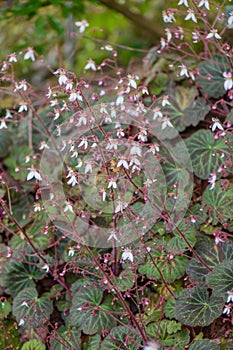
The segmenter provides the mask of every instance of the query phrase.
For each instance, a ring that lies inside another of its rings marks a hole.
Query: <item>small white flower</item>
[[[84,169],[85,174],[90,173],[92,173],[92,165],[90,161],[86,161],[85,170]]]
[[[192,35],[193,43],[197,43],[200,39],[200,37],[199,32],[192,32]]]
[[[163,120],[161,127],[162,129],[163,130],[168,127],[172,127],[173,129],[173,126],[169,119],[170,118],[164,117]]]
[[[122,156],[118,163],[117,162],[117,167],[121,167],[122,165],[125,169],[129,169],[129,167],[128,163],[123,156]]]
[[[186,0],[180,0],[178,4],[179,6],[183,4],[184,5],[187,7],[189,7],[188,1]]]
[[[206,36],[206,39],[210,39],[213,38],[213,37],[217,39],[221,39],[221,37],[218,33],[217,29],[212,29],[211,31],[210,29],[210,33]]]
[[[15,53],[11,53],[9,56],[9,57],[8,61],[12,63],[15,62],[17,62],[16,54]]]
[[[161,50],[163,50],[166,46],[167,44],[165,39],[163,38],[160,39]]]
[[[159,350],[159,346],[158,343],[152,342],[148,342],[147,346],[144,347],[143,350]]]
[[[145,86],[143,86],[141,92],[142,90],[142,95],[146,95],[144,94],[149,95],[149,92],[147,87]]]
[[[228,315],[231,313],[231,307],[227,305],[226,304],[222,313]]]
[[[65,213],[69,211],[69,212],[74,213],[73,208],[70,202],[68,201],[66,201],[66,204],[64,210]]]
[[[157,151],[158,153],[160,149],[159,150],[159,145],[157,144],[153,144],[149,146],[150,148],[150,152],[155,155]]]
[[[197,23],[197,18],[196,20],[195,14],[193,9],[188,9],[187,11],[188,13],[186,17],[185,16],[185,20],[190,20],[190,18],[193,22]]]
[[[19,106],[20,106],[18,110],[19,114],[20,113],[24,111],[27,111],[28,109],[26,102],[22,101],[24,102],[19,102]]]
[[[170,105],[169,98],[169,96],[168,95],[164,95],[162,98],[162,106],[165,107],[166,105]]]
[[[21,306],[27,306],[25,307],[29,308],[29,306],[27,302],[25,301],[24,300],[21,304]]]
[[[141,146],[136,144],[132,146],[130,150],[130,155],[136,155],[140,157],[142,156],[142,153]]]
[[[209,187],[210,190],[214,189],[217,177],[215,173],[212,173],[210,174],[211,176],[208,181],[211,185],[210,189]]]
[[[72,248],[69,248],[68,255],[69,256],[73,257],[75,253],[75,252],[74,248],[70,247]]]
[[[112,188],[111,187],[114,189],[116,189],[117,188],[116,179],[112,177],[113,178],[110,178],[108,186],[108,188]]]
[[[124,96],[121,94],[117,97],[116,102],[116,106],[122,105],[124,102]]]
[[[134,261],[134,259],[131,249],[127,248],[123,251],[122,255],[122,259],[123,261],[128,260],[132,262]]]
[[[83,20],[75,22],[75,24],[78,28],[79,26],[79,32],[82,33],[83,33],[88,26],[89,26],[89,24],[84,18]]]
[[[137,89],[137,84],[135,80],[132,76],[133,75],[128,74],[127,77],[129,82],[129,86],[135,89]]]
[[[34,206],[34,212],[40,212],[41,211],[41,207],[40,203],[35,203]]]
[[[102,193],[102,200],[105,201],[106,200],[106,196],[107,194],[104,188],[100,188],[99,192],[100,192],[101,195]]]
[[[228,294],[227,303],[228,303],[232,302],[233,304],[233,291],[228,291],[227,294]]]
[[[179,75],[182,76],[186,76],[188,79],[189,75],[186,65],[182,64],[183,65],[178,66],[181,70]]]
[[[46,271],[47,274],[49,272],[49,268],[48,264],[46,264],[41,268]]]
[[[233,23],[233,12],[232,10],[229,14],[228,20],[228,24],[230,27]]]
[[[118,201],[118,204],[115,209],[115,213],[121,212],[122,213],[124,212],[122,211],[128,207],[128,204],[126,202]]]
[[[17,86],[18,90],[21,90],[26,91],[27,89],[27,82],[25,80],[21,80],[23,81],[20,81],[18,87]]]
[[[108,106],[104,103],[101,103],[100,106],[100,113],[107,114],[108,114],[108,112],[106,108]]]
[[[138,133],[138,139],[142,141],[142,142],[146,142],[147,140],[147,135],[146,137],[147,133],[146,135],[142,130]]]
[[[118,128],[120,129],[117,129],[117,133],[116,133],[119,138],[124,136],[125,135],[122,128]]]
[[[39,150],[49,149],[49,147],[45,141],[42,141],[40,144]]]
[[[69,181],[68,179],[67,184],[72,186],[72,187],[76,185],[77,183],[78,185],[78,182],[74,173],[72,176],[71,174]]]
[[[172,12],[164,11],[163,10],[162,15],[163,19],[165,23],[171,23],[176,21],[173,13]]]
[[[27,181],[29,181],[34,178],[39,181],[42,181],[42,177],[41,177],[40,173],[33,168],[28,168],[29,171],[30,169],[30,171],[27,176]]]
[[[152,111],[154,112],[153,116],[153,120],[156,120],[158,118],[162,118],[163,116],[163,115],[159,107],[157,107]]]
[[[84,147],[85,151],[87,149],[88,145],[87,137],[83,137],[82,136],[81,141],[78,146],[79,148]]]
[[[77,100],[82,101],[83,101],[82,96],[81,97],[80,93],[76,92],[76,90],[71,90],[71,92],[69,96],[69,101],[73,102]]]
[[[199,7],[206,6],[204,7],[208,10],[210,10],[209,1],[207,0],[201,0],[198,6]]]
[[[0,130],[5,128],[6,130],[8,128],[6,124],[4,119],[1,119],[0,122],[1,120],[0,126]]]
[[[223,75],[224,79],[225,77],[224,87],[226,91],[231,89],[233,86],[233,81],[231,72],[224,72]]]
[[[25,163],[28,163],[30,160],[30,156],[28,154],[25,158]]]
[[[148,179],[143,183],[146,188],[149,188],[152,184],[153,183],[152,180]]]
[[[172,34],[169,28],[166,28],[165,31],[167,38],[167,42],[170,42],[172,38]]]
[[[89,59],[88,62],[84,68],[84,70],[87,70],[92,69],[90,70],[96,71],[96,67],[95,62],[91,59]]]
[[[8,108],[7,110],[6,108],[6,112],[5,119],[13,118]]]
[[[22,318],[21,318],[18,325],[21,326],[23,326],[25,322],[26,321]]]
[[[76,168],[81,168],[83,164],[83,162],[81,158],[79,158],[78,161],[78,166],[77,164]]]
[[[218,118],[212,118],[213,124],[211,129],[213,133],[216,129],[216,128],[220,130],[224,130],[224,129],[221,124]]]
[[[33,49],[30,47],[27,49],[27,51],[24,56],[24,60],[32,59],[30,60],[35,61],[35,58]]]
[[[117,240],[115,241],[119,241],[116,235],[116,232],[115,231],[111,231],[110,234],[109,239],[108,237],[108,241],[112,239]]]
[[[106,146],[106,150],[110,150],[112,149],[117,150],[118,146],[118,144],[116,140],[109,138],[109,141],[107,145]]]
[[[60,86],[62,85],[66,85],[68,80],[67,76],[63,73],[62,75],[61,73],[58,79],[58,82]]]

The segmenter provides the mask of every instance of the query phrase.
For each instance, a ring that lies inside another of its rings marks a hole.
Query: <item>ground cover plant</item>
[[[1,349],[43,350],[186,349],[224,350],[233,348],[233,223],[232,159],[233,137],[232,131],[233,113],[233,50],[232,46],[233,8],[231,1],[182,0],[166,4],[160,13],[164,24],[164,33],[157,46],[141,50],[137,59],[130,58],[126,65],[121,63],[121,52],[135,49],[94,37],[90,23],[86,18],[78,18],[69,36],[74,43],[81,43],[91,34],[96,46],[94,56],[82,62],[82,68],[76,72],[69,61],[59,57],[60,66],[31,45],[8,53],[1,60],[1,89],[0,150],[1,165],[0,210],[0,301]],[[61,32],[60,21],[46,17],[47,22]],[[43,17],[37,17],[36,25],[43,29]],[[16,12],[25,11],[25,4],[19,4]],[[56,5],[67,11],[66,6],[58,1]],[[5,16],[9,16],[10,8],[5,8]]]

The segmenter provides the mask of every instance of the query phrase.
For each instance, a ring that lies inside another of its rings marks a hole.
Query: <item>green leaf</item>
[[[9,314],[11,311],[11,303],[7,302],[9,301],[4,301],[3,303],[3,300],[0,304],[0,320],[6,318]]]
[[[94,334],[96,335],[91,336],[88,340],[87,344],[84,345],[86,345],[86,349],[89,350],[100,350],[101,338],[99,334]]]
[[[198,254],[209,267],[211,269],[218,265],[225,260],[233,260],[233,244],[224,242],[222,243],[221,247],[216,245],[213,241],[209,242],[206,240],[201,240],[196,247],[196,251]],[[205,276],[210,272],[200,261],[193,257],[189,262],[186,270],[188,275],[192,277],[195,281],[199,282],[205,280]]]
[[[210,339],[205,339],[203,340],[197,340],[190,346],[189,350],[220,350],[219,344],[218,346],[214,341],[212,341],[208,340]]]
[[[52,303],[50,299],[46,297],[42,297],[38,298],[38,293],[34,287],[30,287],[25,289],[18,293],[13,302],[13,313],[16,318],[18,324],[22,318],[24,321],[23,327],[32,328],[38,327],[43,325],[50,316],[53,310]]]
[[[175,306],[175,300],[174,298],[170,296],[167,301],[164,308],[164,312],[166,317],[170,319],[171,319],[175,318],[174,314]],[[178,289],[174,291],[175,298],[181,295],[183,290],[184,289]]]
[[[203,195],[202,200],[202,205],[206,206],[205,207],[203,212],[208,213],[212,220],[212,224],[215,225],[219,222],[223,223],[232,218],[233,216],[233,193],[232,188],[225,189],[225,188],[220,186],[220,183],[216,183],[214,189],[210,190],[210,187],[207,187]]]
[[[63,25],[59,19],[55,17],[49,15],[47,16],[48,20],[48,21],[51,26],[60,36],[64,36],[64,29]]]
[[[80,349],[81,343],[81,334],[80,330],[78,330],[69,326],[62,326],[57,330],[59,331],[55,332],[51,338],[51,350],[60,350],[75,349]]]
[[[180,297],[176,300],[175,315],[176,319],[183,324],[190,326],[201,326],[201,327],[210,325],[212,322],[222,314],[222,309],[224,305],[224,301],[220,298],[211,296],[210,297],[208,291],[203,287],[199,286],[194,288],[186,289]]]
[[[44,350],[46,349],[45,345],[39,340],[33,339],[31,340],[30,340],[23,344],[22,349],[20,350]]]
[[[111,329],[110,333],[104,340],[101,345],[100,350],[117,350],[119,349],[136,350],[140,348],[141,340],[141,338],[135,330],[126,326],[119,326],[112,329]]]
[[[226,94],[224,87],[224,83],[225,79],[222,73],[232,71],[228,60],[225,56],[221,55],[213,55],[213,58],[202,63],[198,65],[199,73],[197,81],[201,88],[204,93],[208,95],[209,99],[212,97],[216,99]]]
[[[179,132],[183,131],[189,126],[197,126],[200,121],[204,119],[207,114],[210,110],[210,106],[207,105],[204,98],[198,98],[198,91],[195,87],[191,88],[185,88],[181,86],[178,86],[169,93],[169,97],[170,97],[169,101],[171,104],[165,109],[171,121],[176,128]]]
[[[190,248],[189,247],[188,245],[184,240],[179,233],[179,232],[176,228],[173,232],[174,236],[168,243],[168,247],[170,247],[172,252],[172,249],[177,252],[177,251],[182,252]],[[196,241],[196,230],[194,226],[190,223],[185,223],[183,220],[178,226],[179,230],[184,234],[186,239],[192,247],[195,245]]]
[[[226,299],[227,295],[227,291],[231,291],[233,287],[233,260],[224,260],[222,263],[214,267],[213,271],[209,273],[206,277],[206,281],[209,287],[213,289],[214,296],[215,295],[220,296]]]
[[[46,272],[37,266],[40,260],[35,256],[29,255],[27,252],[24,256],[25,262],[17,261],[13,260],[14,258],[4,264],[3,271],[3,283],[6,292],[11,294],[14,296],[24,289],[30,287],[36,286],[34,280],[40,280],[45,276]]]
[[[135,280],[135,276],[133,272],[130,270],[125,270],[120,273],[119,277],[116,278],[116,283],[120,291],[126,291],[131,288],[134,284]]]
[[[74,295],[70,312],[70,316],[71,324],[75,326],[80,328],[84,333],[89,334],[93,334],[99,331],[104,330],[109,330],[115,325],[116,321],[111,315],[113,311],[112,306],[110,300],[106,298],[102,304],[103,290],[97,287],[94,287],[90,285],[90,286],[80,288],[78,292]]]
[[[215,173],[220,165],[225,164],[226,159],[221,158],[221,154],[224,153],[229,154],[229,149],[225,142],[225,140],[220,138],[216,140],[214,138],[214,134],[209,130],[199,130],[192,135],[186,139],[186,145],[189,151],[192,162],[194,173],[196,176],[202,179],[208,179],[211,173]]]

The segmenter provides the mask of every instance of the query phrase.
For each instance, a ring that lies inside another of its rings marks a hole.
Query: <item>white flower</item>
[[[173,127],[172,123],[170,121],[167,117],[164,117],[163,120],[161,127],[163,131],[166,127]]]
[[[212,118],[213,123],[214,122],[211,129],[213,132],[217,129],[216,128],[220,130],[224,130],[224,129],[220,123],[219,119],[217,118]]]
[[[162,97],[162,106],[165,107],[166,105],[170,105],[169,98],[169,97],[170,96],[166,95]]]
[[[25,322],[26,321],[22,318],[21,318],[18,325],[21,326],[23,326]]]
[[[10,109],[6,109],[6,113],[5,118],[6,119],[12,118],[12,116],[9,110]]]
[[[154,153],[159,152],[160,148],[159,150],[159,145],[157,144],[153,144],[149,146],[150,148],[150,152],[152,152],[152,154],[156,154]]]
[[[72,256],[70,257],[74,256],[75,252],[74,248],[71,247],[70,249],[69,247],[68,256]]]
[[[142,153],[141,146],[136,144],[132,146],[130,150],[130,155],[136,155],[140,157],[141,157]]]
[[[126,248],[122,254],[122,259],[123,261],[128,260],[130,260],[132,263],[134,259],[133,256],[131,249],[127,248]]]
[[[99,192],[100,192],[101,195],[102,193],[102,200],[105,201],[106,200],[106,196],[107,194],[104,188],[100,188]]]
[[[147,346],[144,347],[143,350],[159,350],[159,345],[156,343],[152,342],[148,342]]]
[[[29,171],[30,169],[30,171],[27,176],[27,181],[29,181],[34,178],[39,181],[42,181],[42,177],[41,177],[40,173],[33,168],[28,168]]]
[[[163,11],[162,14],[163,19],[165,23],[171,23],[176,21],[173,13],[171,12]]]
[[[186,65],[183,64],[177,67],[181,68],[180,74],[178,75],[183,76],[189,77],[189,75]]]
[[[118,144],[116,140],[109,138],[109,142],[106,146],[106,150],[110,150],[112,149],[117,150],[118,146]]]
[[[58,77],[58,81],[59,85],[64,85],[62,84],[66,85],[66,84],[68,80],[68,79],[65,74],[60,74],[59,79]]]
[[[143,183],[146,188],[149,188],[153,182],[151,181],[153,180],[148,179]]]
[[[108,241],[112,239],[117,240],[115,241],[120,241],[117,239],[116,232],[115,231],[111,231],[110,234],[109,239],[108,237]]]
[[[122,94],[118,96],[116,100],[116,106],[118,106],[124,103],[124,97]]]
[[[197,20],[195,16],[194,11],[193,9],[189,9],[187,10],[188,14],[185,18],[185,20],[189,20],[190,18],[193,22],[197,23]]]
[[[85,170],[84,171],[86,175],[88,172],[92,173],[92,165],[90,161],[86,161]]]
[[[35,203],[34,206],[34,212],[40,212],[41,211],[41,207],[40,203]]]
[[[225,77],[224,87],[226,91],[231,89],[233,86],[233,81],[231,72],[224,72],[223,75],[224,79]]]
[[[166,46],[167,44],[164,38],[161,38],[160,40],[161,50],[163,50]]]
[[[121,167],[122,166],[127,169],[129,169],[129,167],[128,163],[123,156],[122,156],[118,163],[117,162],[117,167]]]
[[[27,111],[28,108],[26,102],[22,101],[24,102],[19,102],[19,106],[20,106],[18,110],[19,114],[20,113],[24,111]]]
[[[192,32],[192,35],[193,43],[197,43],[200,39],[200,37],[199,32]]]
[[[124,136],[125,135],[122,128],[118,128],[120,129],[117,129],[117,133],[116,133],[119,138]]]
[[[49,149],[49,147],[45,141],[42,141],[40,144],[39,150]]]
[[[35,61],[35,58],[33,49],[30,47],[27,49],[27,51],[24,56],[24,60],[32,59],[30,60]]]
[[[182,4],[186,6],[187,7],[189,7],[187,0],[180,0],[178,4],[178,5],[182,5]]]
[[[79,147],[84,147],[85,151],[87,149],[88,145],[87,137],[83,137],[82,136],[81,141],[78,146]]]
[[[1,120],[0,129],[5,129],[3,128],[7,129],[7,126],[4,119],[1,119],[0,122]]]
[[[227,294],[228,294],[227,303],[228,303],[232,302],[233,304],[233,291],[228,291]]]
[[[210,189],[209,187],[210,190],[214,189],[215,185],[215,184],[217,177],[215,173],[212,173],[210,174],[211,176],[208,181],[211,185]]]
[[[79,26],[79,32],[82,33],[83,33],[88,26],[89,26],[89,24],[84,18],[83,20],[75,22],[75,24],[78,28]]]
[[[147,87],[145,86],[143,86],[142,89],[142,95],[147,94],[145,95],[149,95],[149,92]]]
[[[167,42],[170,42],[172,38],[172,34],[169,28],[166,28],[165,31],[167,38]]]
[[[231,311],[231,307],[227,305],[225,305],[223,312],[223,314],[229,315]]]
[[[49,272],[49,268],[48,264],[46,264],[41,268],[44,269],[46,272],[47,274]]]
[[[29,306],[27,302],[25,301],[24,300],[21,304],[21,306],[27,306],[25,307],[29,308]]]
[[[83,101],[82,96],[81,97],[80,93],[76,92],[75,90],[71,90],[71,92],[69,96],[69,101],[74,102],[76,100]]]
[[[138,134],[138,139],[142,141],[142,142],[146,142],[147,140],[147,135],[146,137],[147,133],[145,135],[145,133],[142,129]]]
[[[69,212],[74,213],[73,208],[70,202],[68,201],[67,200],[66,205],[64,209],[64,213],[65,212],[71,211]]]
[[[231,26],[233,23],[233,12],[232,10],[229,14],[228,22],[228,26],[229,24]]]
[[[101,103],[100,106],[100,113],[107,114],[108,114],[108,112],[106,108],[108,106],[104,103]]]
[[[206,6],[204,7],[208,10],[210,10],[209,1],[207,0],[201,0],[198,6],[199,7]]]
[[[211,31],[210,29],[210,33],[206,36],[206,39],[210,39],[213,38],[213,37],[217,39],[221,39],[221,37],[218,33],[217,29],[212,29]]]
[[[91,59],[89,59],[88,62],[84,68],[84,70],[86,70],[90,69],[94,71],[96,71],[96,67],[95,62]]]
[[[81,158],[79,158],[78,161],[78,166],[77,164],[76,168],[81,168],[83,164],[83,162]]]
[[[9,56],[9,57],[8,61],[12,63],[13,62],[17,62],[16,54],[15,53],[11,53]]]
[[[20,81],[18,86],[17,86],[16,90],[21,90],[22,89],[24,91],[28,90],[27,89],[27,82],[25,80],[21,80],[23,81]]]
[[[118,201],[118,204],[115,209],[115,213],[121,212],[122,213],[124,212],[122,211],[128,207],[128,204],[126,202]]]
[[[153,120],[156,120],[158,118],[162,118],[163,116],[163,115],[159,107],[157,107],[152,111],[154,112],[153,116]]]
[[[128,74],[127,77],[129,82],[129,86],[134,87],[132,88],[137,89],[137,84],[135,80],[132,76],[133,75]]]
[[[72,187],[76,185],[77,183],[78,185],[78,180],[77,182],[76,177],[74,173],[72,176],[71,174],[69,181],[68,179],[67,184],[72,186]]]
[[[112,177],[113,178],[110,178],[108,186],[108,188],[112,188],[111,187],[115,189],[117,188],[116,179]]]

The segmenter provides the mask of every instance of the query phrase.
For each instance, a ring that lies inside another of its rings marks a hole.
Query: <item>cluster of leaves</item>
[[[15,66],[22,67],[28,64],[47,66],[32,48],[10,54],[1,61],[1,92],[11,104],[1,110],[0,131],[1,183],[0,198],[1,202],[0,217],[1,240],[0,245],[0,321],[3,331],[0,336],[0,348],[50,350],[81,349],[169,349],[231,349],[233,345],[232,333],[233,309],[233,224],[232,158],[233,138],[232,132],[233,64],[231,46],[220,41],[212,27],[208,34],[201,26],[192,43],[189,33],[175,27],[167,29],[167,40],[161,40],[161,47],[149,51],[140,67],[131,67],[132,72],[119,68],[116,51],[110,44],[103,47],[105,57],[99,65],[92,60],[86,62],[84,77],[80,78],[64,67],[54,70],[48,66],[50,86],[42,91],[15,74]],[[209,28],[207,17],[193,7],[190,15],[195,13],[205,28]],[[170,9],[162,14],[166,22],[173,22],[175,11]],[[195,46],[198,42],[205,47],[204,55],[196,53]],[[222,32],[233,13],[229,12],[221,26]],[[220,6],[216,18],[224,18],[224,8]],[[82,27],[86,28],[87,22],[79,22],[78,29]],[[59,6],[66,8],[65,2],[58,1]],[[184,6],[188,1],[180,1]]]

